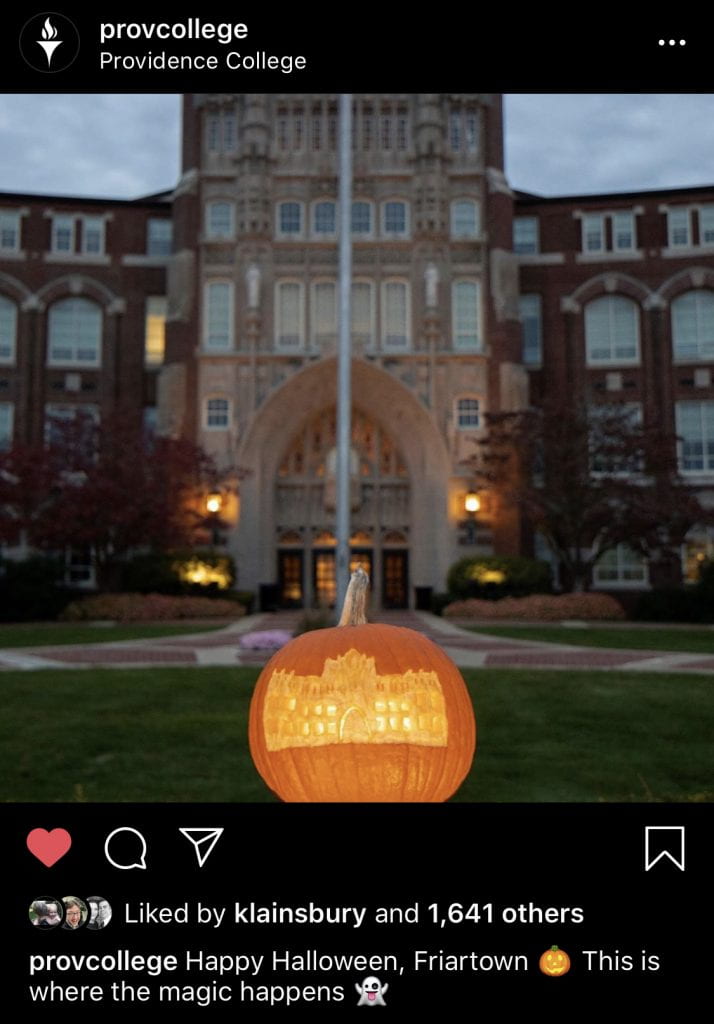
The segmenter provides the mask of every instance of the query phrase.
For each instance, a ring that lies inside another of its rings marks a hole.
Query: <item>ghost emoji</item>
[[[382,985],[378,978],[371,976],[364,979],[361,986],[358,984],[355,985],[357,991],[360,996],[358,1006],[366,1005],[371,1006],[387,1006],[383,997],[389,987],[388,984]]]

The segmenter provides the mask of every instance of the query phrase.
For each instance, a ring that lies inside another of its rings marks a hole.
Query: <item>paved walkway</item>
[[[249,616],[215,632],[141,640],[0,650],[0,669],[17,669],[168,666],[195,665],[229,666],[244,665],[264,665],[270,652],[244,650],[239,647],[241,635],[247,632],[271,629],[287,629],[291,633],[302,612],[280,612]],[[495,637],[475,634],[439,617],[423,612],[402,611],[381,613],[378,621],[419,630],[439,644],[460,667],[496,667],[582,669],[714,673],[714,655],[599,649],[540,643],[535,641]]]

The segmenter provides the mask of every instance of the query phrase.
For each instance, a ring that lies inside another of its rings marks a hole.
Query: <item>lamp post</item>
[[[220,521],[219,514],[222,508],[223,502],[223,498],[220,492],[212,492],[207,495],[205,505],[211,531],[211,541],[212,547],[220,546],[221,541],[220,532]]]
[[[476,518],[481,506],[480,497],[472,486],[465,495],[464,500],[464,509],[466,514],[466,518],[464,522],[465,532],[464,544],[475,545],[476,541],[476,531],[477,523]]]

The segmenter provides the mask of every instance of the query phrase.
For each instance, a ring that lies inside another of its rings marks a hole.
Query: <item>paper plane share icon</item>
[[[203,866],[213,850],[218,840],[224,831],[224,828],[180,828],[179,831],[193,844],[196,854],[199,867]]]

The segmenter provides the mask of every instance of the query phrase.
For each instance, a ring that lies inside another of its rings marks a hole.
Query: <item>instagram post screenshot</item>
[[[0,102],[0,816],[5,903],[4,1001],[8,1010],[95,1019],[359,1019],[367,1007],[395,1020],[465,1020],[478,1013],[589,1013],[597,1004],[648,1011],[706,990],[712,905],[714,661],[714,88],[701,35],[680,26],[608,29],[563,43],[549,24],[477,13],[289,12],[209,7],[182,13],[113,6],[8,12],[3,33]]]

